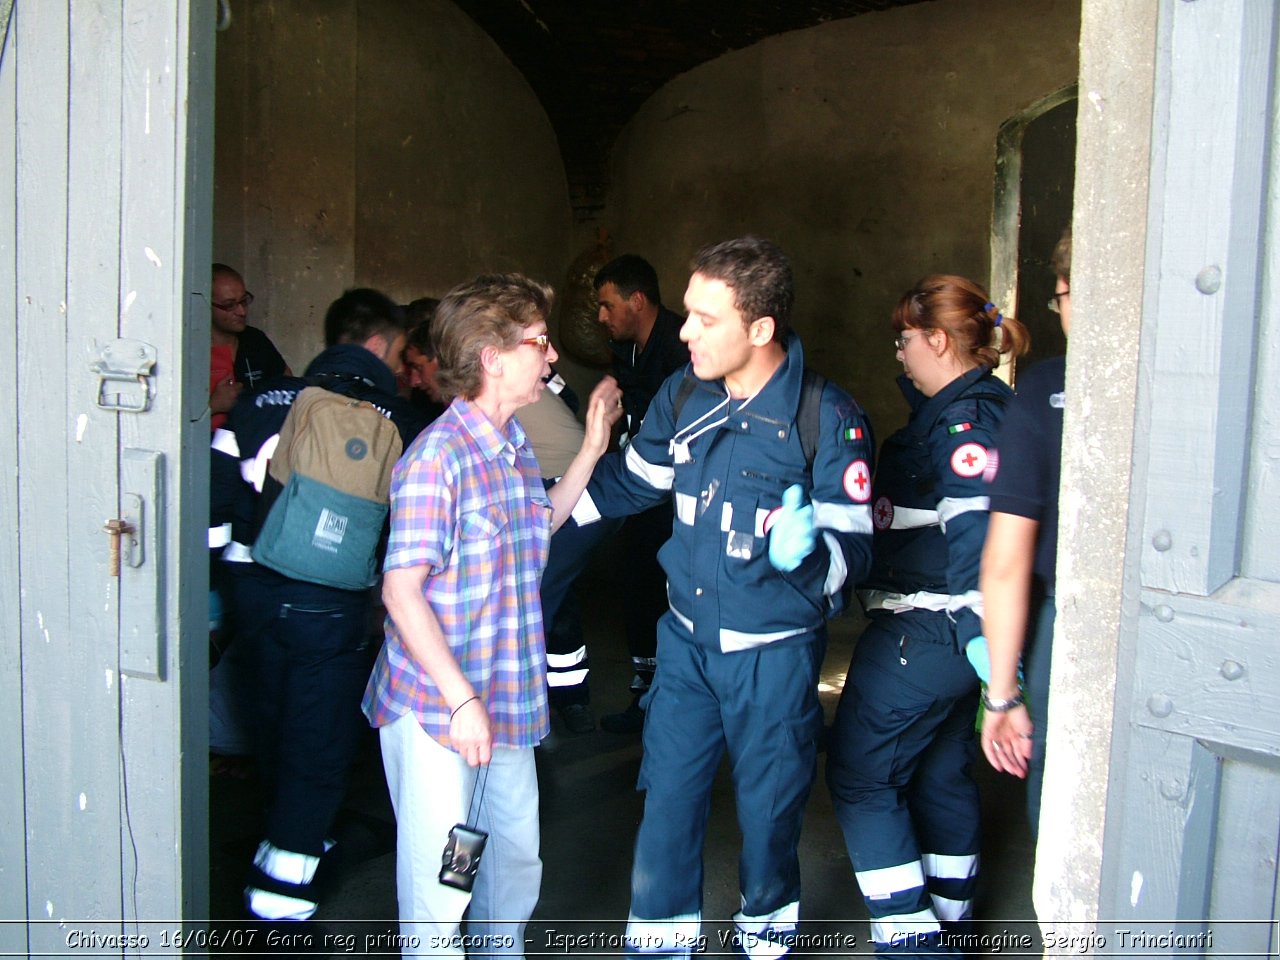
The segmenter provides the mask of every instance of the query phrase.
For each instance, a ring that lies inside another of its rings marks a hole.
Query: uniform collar
[[[794,418],[798,409],[804,369],[804,353],[799,337],[793,332],[789,332],[784,343],[785,353],[783,362],[763,388],[747,405],[747,409],[759,416],[780,421],[786,421]]]
[[[526,445],[527,437],[516,415],[508,420],[505,433],[500,432],[478,407],[458,396],[452,402],[451,407],[475,442],[481,453],[488,460],[495,460],[508,447],[517,451]]]
[[[363,380],[371,387],[385,394],[394,396],[396,392],[395,376],[388,365],[370,351],[358,344],[342,343],[328,347],[309,364],[305,372],[305,376],[335,375]]]
[[[940,413],[974,384],[989,374],[991,368],[979,365],[954,380],[932,397],[927,397],[915,387],[905,373],[898,376],[897,381],[900,388],[907,400],[911,410],[911,423],[919,430],[927,431]]]

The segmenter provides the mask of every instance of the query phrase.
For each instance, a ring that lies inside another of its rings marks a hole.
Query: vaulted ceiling
[[[770,36],[831,21],[918,2],[924,0],[606,0],[590,4],[580,0],[455,0],[459,7],[487,32],[526,78],[548,114],[560,144],[575,213],[580,220],[591,219],[604,203],[607,187],[607,160],[616,136],[638,108],[653,93],[671,78],[732,50],[741,49]]]

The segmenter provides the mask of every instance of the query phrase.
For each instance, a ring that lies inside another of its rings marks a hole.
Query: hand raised
[[[771,564],[781,572],[789,572],[797,568],[800,564],[814,549],[816,542],[812,504],[803,502],[804,494],[800,485],[795,484],[784,490],[782,506],[769,532],[768,554]]]

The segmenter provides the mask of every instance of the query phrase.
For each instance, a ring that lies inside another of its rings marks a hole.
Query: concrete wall
[[[797,326],[812,364],[849,387],[866,406],[881,437],[905,421],[905,408],[892,379],[897,374],[887,316],[900,294],[925,272],[956,272],[988,283],[996,134],[1002,121],[1076,79],[1080,4],[1063,0],[938,0],[788,33],[715,60],[674,79],[645,104],[620,138],[612,164],[613,191],[605,216],[618,252],[637,251],[655,262],[668,304],[678,307],[686,281],[689,256],[702,244],[753,231],[771,237],[791,256],[797,275]]]
[[[447,0],[259,0],[233,3],[234,20],[218,39],[214,257],[239,267],[256,297],[249,321],[267,330],[297,372],[322,346],[322,316],[329,302],[348,286],[375,286],[401,301],[442,292],[482,271],[520,270],[559,285],[570,262],[571,215],[563,167],[552,126],[527,84],[487,35]]]
[[[250,321],[265,327],[297,369],[317,351],[322,310],[341,289],[355,284],[379,286],[401,300],[440,292],[481,270],[518,269],[551,281],[564,294],[565,271],[602,224],[613,234],[615,252],[638,251],[656,263],[668,303],[679,309],[691,253],[703,243],[754,230],[776,239],[793,258],[798,278],[797,325],[814,365],[851,388],[867,407],[882,437],[905,420],[886,317],[900,293],[925,272],[950,270],[988,282],[996,134],[1001,122],[1076,79],[1079,6],[1069,0],[938,0],[785,34],[696,68],[661,89],[626,127],[613,153],[611,202],[600,222],[573,229],[559,148],[544,111],[516,70],[482,31],[446,0],[263,0],[233,4],[235,20],[219,41],[214,255],[242,268],[257,299]],[[598,374],[565,362],[570,382],[583,390]]]

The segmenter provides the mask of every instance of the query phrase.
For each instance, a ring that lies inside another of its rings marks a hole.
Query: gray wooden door
[[[1157,953],[1214,956],[1263,955],[1276,952],[1277,852],[1280,847],[1280,539],[1275,528],[1280,506],[1280,333],[1275,312],[1280,301],[1280,154],[1276,150],[1277,6],[1269,0],[1164,1],[1157,33],[1153,150],[1128,561],[1140,571],[1124,602],[1101,901],[1105,950],[1125,951],[1123,928],[1193,938]]]
[[[0,925],[0,950],[34,954],[83,953],[90,934],[147,934],[157,947],[158,928],[138,921],[177,921],[207,915],[206,523],[208,308],[214,3],[196,0],[15,0],[0,64],[0,107],[11,135],[0,138],[0,281],[6,321],[0,343],[0,390],[10,415],[0,419],[0,513],[6,533],[0,553],[0,872],[0,916],[29,923]],[[118,571],[113,568],[108,520],[127,521]]]

